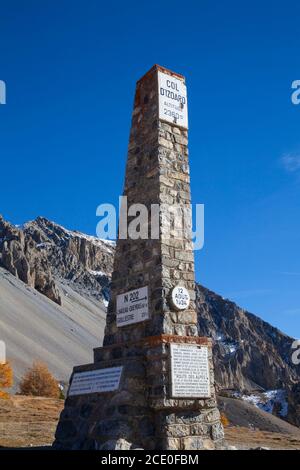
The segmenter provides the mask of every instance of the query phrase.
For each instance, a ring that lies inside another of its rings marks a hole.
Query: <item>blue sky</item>
[[[43,215],[68,227],[95,235],[97,205],[104,202],[116,203],[122,188],[135,83],[155,62],[186,75],[189,100],[189,140],[193,203],[205,203],[205,247],[196,254],[197,281],[239,304],[295,337],[300,337],[300,132],[300,107],[291,103],[291,82],[300,78],[299,1],[238,2],[228,1],[113,2],[57,0],[0,1],[0,79],[7,83],[7,105],[0,105],[0,213],[15,224]]]

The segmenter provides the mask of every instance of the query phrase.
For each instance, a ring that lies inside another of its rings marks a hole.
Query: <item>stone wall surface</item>
[[[68,397],[56,433],[55,448],[132,449],[216,449],[222,444],[223,432],[215,398],[213,368],[210,339],[198,337],[197,318],[195,300],[194,257],[189,230],[179,230],[168,212],[161,211],[156,239],[119,239],[117,243],[111,287],[111,299],[108,307],[107,320],[103,347],[94,349],[94,364],[74,368],[74,372],[118,366],[124,366],[118,391]],[[150,210],[152,205],[162,204],[187,210],[189,217],[187,223],[190,227],[190,187],[187,131],[176,124],[160,121],[158,117],[158,73],[160,69],[174,77],[173,73],[155,65],[137,84],[129,143],[124,192],[129,207],[133,204],[143,204]],[[171,343],[193,344],[208,347],[211,398],[184,399],[171,397],[170,347]],[[121,327],[116,324],[116,299],[119,294],[148,285],[150,318],[145,321]],[[171,289],[178,285],[188,289],[191,301],[187,309],[181,312],[173,308],[170,299]],[[152,222],[149,232],[155,227]],[[181,81],[185,78],[176,75]]]
[[[60,449],[95,449],[99,450],[120,449],[175,449],[179,450],[196,449],[213,449],[221,445],[223,433],[214,392],[210,399],[170,399],[169,343],[178,342],[177,337],[164,336],[152,338],[144,342],[128,344],[121,347],[100,348],[95,350],[95,363],[74,368],[74,373],[123,365],[121,384],[117,392],[102,393],[68,397],[57,428],[55,448]],[[210,383],[214,381],[210,343],[206,338],[197,338],[197,344],[206,344],[210,351]],[[186,338],[181,336],[181,342],[185,342]]]

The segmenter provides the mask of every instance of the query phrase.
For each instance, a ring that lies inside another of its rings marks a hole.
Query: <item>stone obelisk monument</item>
[[[215,397],[211,342],[208,338],[199,336],[195,303],[194,259],[190,230],[178,229],[175,218],[166,208],[176,207],[185,217],[185,226],[190,226],[190,184],[188,154],[188,134],[187,95],[184,77],[155,64],[137,83],[128,151],[123,203],[111,287],[111,298],[108,308],[104,345],[94,350],[94,363],[73,368],[67,400],[58,425],[54,447],[58,449],[156,449],[169,450],[214,449],[221,445],[223,432]],[[147,226],[144,219],[139,225],[140,237],[130,237],[130,231],[137,223],[137,213],[142,214],[149,213]]]

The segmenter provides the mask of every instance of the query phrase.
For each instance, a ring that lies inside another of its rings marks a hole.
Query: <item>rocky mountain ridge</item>
[[[268,323],[239,307],[233,302],[220,296],[197,284],[197,303],[199,330],[203,335],[212,337],[214,345],[214,351],[216,366],[216,378],[218,383],[222,384],[222,388],[237,390],[255,390],[259,391],[284,388],[287,383],[294,384],[298,382],[300,369],[291,362],[293,339]]]
[[[109,297],[109,280],[112,272],[114,249],[114,243],[98,239],[75,231],[71,231],[42,217],[38,217],[36,220],[28,222],[21,227],[15,226],[5,221],[0,215],[0,265],[28,285],[34,288],[61,306],[62,300],[58,286],[59,282],[71,284],[74,290],[80,293],[84,291],[84,295],[89,295],[106,303]]]
[[[35,288],[55,302],[61,305],[61,298],[53,277],[52,272],[51,265],[44,253],[39,252],[35,242],[31,237],[27,235],[25,231],[7,222],[0,216],[0,264],[12,274],[31,287]]]

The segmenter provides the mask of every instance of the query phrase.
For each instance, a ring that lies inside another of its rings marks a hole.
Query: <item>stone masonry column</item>
[[[72,386],[57,430],[54,448],[134,449],[212,449],[221,447],[223,432],[215,397],[211,342],[208,338],[199,337],[195,301],[194,258],[190,232],[191,222],[191,199],[188,155],[187,106],[184,77],[155,64],[137,83],[132,117],[124,191],[124,209],[120,223],[121,232],[117,241],[104,341],[103,347],[94,349],[94,364],[75,367],[71,380],[83,372],[122,369],[118,389],[102,392],[72,394]],[[141,204],[148,209],[148,227],[139,226],[142,238],[126,238],[126,233],[138,215],[140,206],[129,212],[133,204]],[[142,318],[123,315],[119,303],[122,295],[126,305],[130,296],[146,295],[136,303],[146,302]],[[172,296],[179,290],[185,298],[186,306],[176,305]],[[184,226],[177,225],[185,213]],[[177,218],[168,210],[176,207]],[[124,225],[124,212],[130,213]]]

